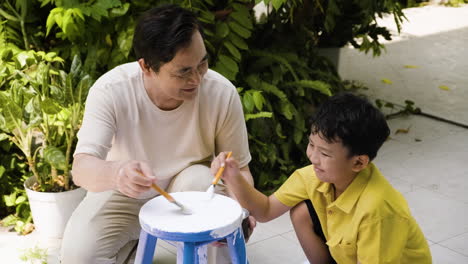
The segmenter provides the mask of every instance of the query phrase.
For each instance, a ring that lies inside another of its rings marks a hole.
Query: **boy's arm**
[[[249,211],[251,215],[255,217],[258,222],[267,222],[279,216],[288,211],[291,207],[282,204],[276,197],[272,195],[268,197],[254,188],[252,184],[247,181],[246,177],[241,174],[246,172],[239,169],[237,161],[233,158],[225,159],[226,155],[225,153],[220,153],[212,163],[211,168],[214,174],[224,162],[225,164],[225,169],[223,175],[223,180],[231,191],[232,191],[240,204]]]
[[[250,170],[248,166],[246,166],[241,168],[240,169],[240,173],[242,176],[250,185],[254,186],[254,183],[253,178],[251,174]],[[227,188],[227,192],[229,196],[230,197],[235,198],[233,199],[237,200],[237,198],[234,192],[229,188]]]

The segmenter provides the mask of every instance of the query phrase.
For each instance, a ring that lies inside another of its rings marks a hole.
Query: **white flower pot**
[[[46,238],[62,238],[65,227],[71,215],[75,209],[82,200],[86,194],[86,190],[82,188],[75,189],[70,191],[60,192],[39,192],[28,189],[35,181],[35,177],[31,177],[26,180],[24,184],[29,201],[34,224],[37,231],[40,236]]]

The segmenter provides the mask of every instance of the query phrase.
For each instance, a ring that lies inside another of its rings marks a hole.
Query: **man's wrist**
[[[111,189],[115,190],[118,189],[118,179],[123,172],[124,174],[124,165],[128,162],[124,161],[111,161],[110,164],[110,177]]]

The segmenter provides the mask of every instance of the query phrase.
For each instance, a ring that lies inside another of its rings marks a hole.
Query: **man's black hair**
[[[331,97],[319,106],[318,110],[312,118],[312,134],[319,134],[322,138],[328,142],[341,142],[349,151],[349,156],[360,155],[368,155],[370,160],[375,158],[379,149],[390,134],[390,130],[383,114],[366,99],[349,93],[343,93]]]
[[[202,34],[201,24],[197,19],[195,14],[188,10],[176,5],[163,5],[151,9],[145,12],[140,18],[135,29],[133,41],[133,46],[137,59],[143,58],[145,62],[146,66],[150,67],[153,71],[158,72],[160,67],[173,59],[177,51],[190,45],[193,34],[197,30]]]

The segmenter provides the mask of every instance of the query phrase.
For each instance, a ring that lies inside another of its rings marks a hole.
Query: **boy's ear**
[[[355,172],[359,172],[365,168],[366,168],[370,161],[369,156],[365,155],[358,155],[356,156],[355,156],[353,165],[352,170]]]

